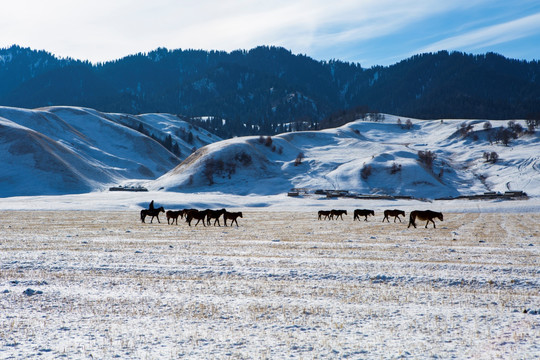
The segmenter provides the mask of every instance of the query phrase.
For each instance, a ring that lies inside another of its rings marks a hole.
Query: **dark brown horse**
[[[334,220],[334,216],[335,216],[337,221],[337,218],[341,218],[343,220],[342,214],[343,215],[347,215],[347,211],[345,210],[336,210],[332,209],[330,213],[330,219]]]
[[[197,223],[196,221],[195,226],[202,220],[203,226],[206,226],[206,221],[205,219],[207,215],[208,211],[209,210],[198,211],[200,210],[194,209],[190,209],[185,212],[186,221],[190,227],[193,219],[197,219]]]
[[[425,227],[426,229],[430,221],[433,223],[433,227],[436,228],[435,223],[433,219],[437,218],[441,221],[443,221],[443,215],[441,212],[437,212],[429,210],[422,211],[418,210],[417,210],[410,212],[410,219],[408,227],[412,225],[416,228],[416,225],[415,220],[417,219],[421,220],[425,220],[427,221]]]
[[[395,209],[393,210],[385,210],[384,213],[384,217],[382,221],[384,222],[385,218],[389,223],[389,216],[393,216],[394,217],[394,221],[395,223],[397,218],[401,223],[401,218],[399,217],[400,215],[405,217],[405,212],[401,210]]]
[[[238,217],[243,218],[243,216],[242,212],[231,212],[225,211],[224,216],[223,214],[225,226],[227,226],[227,220],[231,220],[231,226],[236,222],[237,227],[238,225],[237,219]]]
[[[319,212],[318,210],[318,220],[326,219],[330,219],[330,215],[331,211],[320,210]]]
[[[158,223],[160,223],[159,218],[159,213],[162,212],[164,213],[165,211],[163,207],[158,207],[160,208],[152,209],[145,209],[141,210],[140,215],[142,223],[145,223],[145,219],[147,216],[151,216],[151,222],[149,223],[152,223],[154,217],[156,217],[158,221]]]
[[[374,212],[373,210],[363,209],[357,209],[355,210],[354,211],[354,216],[353,221],[357,220],[360,221],[360,217],[363,216],[365,217],[365,221],[367,221],[367,217],[370,215],[374,216]]]
[[[169,221],[171,218],[172,220],[170,223],[170,224],[174,224],[176,222],[177,226],[178,224],[178,217],[183,218],[184,210],[179,210],[175,211],[171,210],[168,210],[166,213],[167,221],[169,225]]]
[[[219,227],[220,225],[221,227],[219,219],[226,211],[226,209],[217,210],[213,210],[207,209],[207,224],[210,225],[210,221],[211,219],[215,219],[214,222],[214,226],[216,225],[216,221]]]

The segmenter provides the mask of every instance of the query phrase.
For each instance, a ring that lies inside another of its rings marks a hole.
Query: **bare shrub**
[[[402,167],[400,163],[399,165],[394,162],[391,167],[390,169],[390,173],[392,174],[396,174],[396,173],[401,171],[401,167]]]
[[[297,166],[301,164],[304,157],[304,155],[301,151],[297,156],[295,160],[295,166]]]
[[[413,125],[411,120],[409,119],[407,119],[405,123],[405,129],[410,130],[413,128]]]
[[[364,164],[364,165],[361,170],[361,175],[362,179],[367,180],[368,178],[372,173],[372,167],[373,166]]]
[[[431,169],[433,165],[433,163],[436,158],[436,154],[431,151],[427,150],[428,151],[418,151],[418,153],[419,161],[424,164],[429,168]]]
[[[499,156],[497,153],[493,151],[494,152],[484,152],[483,156],[487,163],[488,162],[494,163],[498,160]]]
[[[496,133],[495,136],[495,140],[500,143],[501,143],[506,146],[508,146],[510,142],[510,141],[513,137],[513,134],[511,130],[507,129],[501,127]]]
[[[460,133],[463,138],[467,137],[472,130],[474,126],[471,124],[467,124],[466,122],[462,122],[459,127],[459,129]]]
[[[243,151],[237,154],[236,154],[234,159],[238,162],[245,167],[245,166],[249,166],[252,162],[252,157],[248,154]]]

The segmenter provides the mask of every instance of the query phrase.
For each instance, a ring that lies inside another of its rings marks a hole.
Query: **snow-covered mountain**
[[[92,109],[73,107],[53,107],[30,110],[0,106],[0,196],[58,194],[81,193],[105,189],[109,186],[128,182],[132,179],[155,179],[177,165],[191,153],[193,149],[221,139],[170,114],[148,114],[139,116],[102,113]],[[169,136],[169,143],[176,145],[175,154],[163,146]]]
[[[287,133],[271,137],[241,137],[211,144],[193,154],[181,164],[156,180],[144,183],[149,189],[174,191],[217,191],[240,194],[274,194],[296,188],[332,190],[346,190],[362,194],[400,195],[431,199],[489,192],[524,191],[531,196],[540,196],[540,137],[538,133],[523,133],[505,145],[495,140],[502,129],[508,130],[506,121],[468,120],[417,120],[403,121],[397,117],[386,115],[384,122],[356,121],[335,129]],[[432,159],[431,167],[419,160],[419,153]],[[485,153],[497,155],[496,161],[487,161]],[[524,122],[514,121],[523,128]]]
[[[223,140],[170,114],[131,115],[102,113],[92,109],[73,107],[54,107],[32,110],[0,107],[0,196],[64,194],[106,190],[111,185],[141,185],[152,191],[197,192],[212,192],[267,195],[287,192],[292,188],[307,188],[311,190],[347,190],[354,193],[411,196],[421,198],[451,197],[488,192],[525,191],[531,196],[540,196],[540,133],[521,132],[506,145],[495,139],[502,129],[508,129],[506,121],[468,120],[431,120],[400,119],[387,114],[382,121],[355,121],[338,128],[319,131],[295,132],[269,137],[248,136]],[[161,143],[168,135],[178,147],[180,157],[166,149]],[[418,155],[427,155],[432,165],[421,162]],[[496,154],[496,161],[487,161],[485,153]],[[514,121],[524,129],[525,121]]]

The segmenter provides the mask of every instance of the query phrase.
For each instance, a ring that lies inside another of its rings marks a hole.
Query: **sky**
[[[540,0],[333,0],[275,0],[271,1],[245,0],[149,0],[19,0],[15,1],[3,1],[0,13],[0,49],[14,45],[47,51],[59,57],[66,57],[98,63],[118,59],[131,54],[148,52],[160,47],[171,49],[194,49],[231,51],[242,49],[248,50],[261,45],[281,46],[297,54],[303,54],[318,60],[339,60],[357,63],[366,68],[377,65],[391,65],[416,54],[444,50],[477,54],[495,52],[510,58],[529,60],[540,60]]]

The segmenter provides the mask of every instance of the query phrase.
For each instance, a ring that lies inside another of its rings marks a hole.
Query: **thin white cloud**
[[[434,43],[419,50],[415,53],[432,52],[444,49],[449,50],[471,50],[484,49],[491,46],[504,43],[536,34],[540,34],[540,12],[532,15],[515,20],[500,24],[489,26],[445,39]]]

